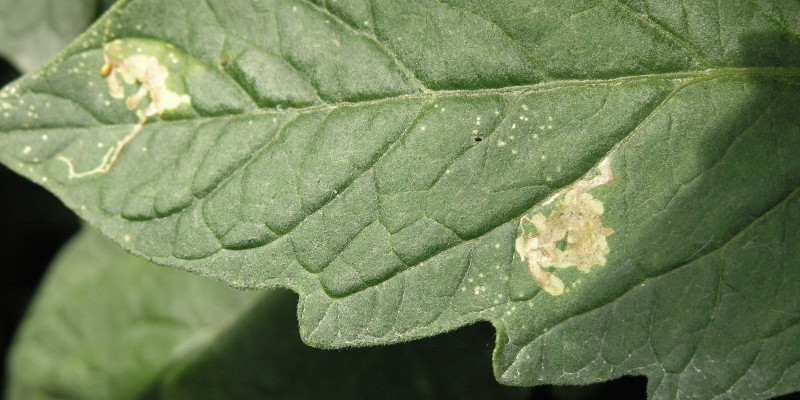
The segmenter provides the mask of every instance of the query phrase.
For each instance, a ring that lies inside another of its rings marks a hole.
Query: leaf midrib
[[[710,80],[728,77],[777,78],[800,78],[800,68],[774,67],[727,67],[725,68],[711,68],[706,70],[629,75],[610,78],[586,79],[561,79],[524,85],[509,86],[498,88],[432,90],[362,101],[342,101],[335,103],[318,104],[305,107],[282,107],[274,109],[261,108],[256,110],[241,113],[182,119],[158,120],[146,123],[145,127],[153,127],[190,122],[207,122],[265,115],[283,115],[291,113],[307,113],[319,111],[332,111],[342,107],[348,107],[383,104],[389,102],[405,100],[425,100],[455,97],[477,97],[495,94],[517,94],[584,86],[607,86],[651,80]],[[32,131],[36,132],[75,129],[81,130],[114,127],[135,126],[133,122],[119,124],[113,123],[71,127],[25,128],[8,130],[4,133]],[[20,89],[17,97],[25,94],[44,95],[55,95],[47,92]],[[63,96],[58,97],[85,108],[83,104]]]

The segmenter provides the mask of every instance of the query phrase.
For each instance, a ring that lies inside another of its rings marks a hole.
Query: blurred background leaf
[[[13,64],[20,71],[29,72],[49,59],[68,44],[96,18],[99,6],[106,7],[114,1],[104,0],[99,4],[97,0],[0,0],[0,54]]]
[[[133,399],[146,398],[195,399],[377,399],[385,397],[415,399],[524,399],[528,389],[502,386],[494,378],[490,365],[494,330],[485,323],[433,338],[397,345],[340,351],[317,350],[302,344],[297,329],[296,310],[297,296],[285,290],[243,292],[214,281],[151,264],[129,255],[94,230],[86,228],[65,246],[52,266],[19,333],[10,360],[11,371],[8,398]]]

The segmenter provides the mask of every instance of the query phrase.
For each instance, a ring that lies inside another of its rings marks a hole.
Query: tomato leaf
[[[0,159],[11,168],[50,189],[79,214],[132,253],[152,261],[247,288],[286,286],[300,293],[300,330],[306,342],[325,347],[383,344],[430,336],[481,320],[491,321],[499,331],[494,363],[497,378],[507,384],[586,383],[632,374],[647,374],[651,398],[703,397],[765,398],[797,390],[800,383],[799,279],[800,87],[800,7],[791,2],[761,0],[656,4],[638,1],[396,1],[205,1],[123,0],[52,63],[0,91]]]

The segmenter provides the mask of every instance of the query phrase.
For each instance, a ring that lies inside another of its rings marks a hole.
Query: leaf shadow
[[[628,233],[635,243],[645,244],[631,248],[633,262],[638,264],[655,292],[668,292],[655,300],[657,320],[672,322],[649,326],[651,330],[669,325],[655,345],[651,335],[650,342],[661,368],[675,373],[657,372],[650,376],[647,391],[650,396],[678,396],[681,391],[703,390],[709,398],[730,390],[751,371],[752,365],[728,365],[731,359],[746,359],[761,363],[760,347],[752,341],[798,323],[799,316],[764,318],[772,304],[764,298],[796,298],[799,293],[778,293],[786,289],[781,280],[800,280],[800,270],[782,262],[781,247],[775,239],[780,233],[758,228],[763,220],[797,198],[797,190],[800,185],[800,167],[796,155],[799,148],[800,105],[800,37],[790,32],[763,31],[745,35],[730,46],[737,74],[715,77],[685,87],[680,96],[686,112],[670,115],[669,135],[653,153],[668,154],[669,163],[658,164],[658,172],[639,186],[654,188],[670,187],[675,189],[662,205],[631,226]],[[712,365],[719,369],[722,362],[730,371],[709,376],[698,373]],[[658,204],[642,190],[638,199],[640,208],[647,200]],[[670,294],[679,294],[670,301],[663,298]],[[635,187],[637,178],[630,177]]]

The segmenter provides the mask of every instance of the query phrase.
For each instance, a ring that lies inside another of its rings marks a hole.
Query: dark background
[[[78,218],[51,194],[39,186],[17,175],[4,167],[0,167],[0,198],[2,202],[0,209],[0,260],[4,263],[0,280],[0,359],[4,360],[0,367],[0,383],[4,382],[5,374],[5,361],[8,348],[14,332],[47,266],[55,253],[60,247],[79,227]],[[0,58],[0,87],[18,77],[18,73],[5,61]]]

